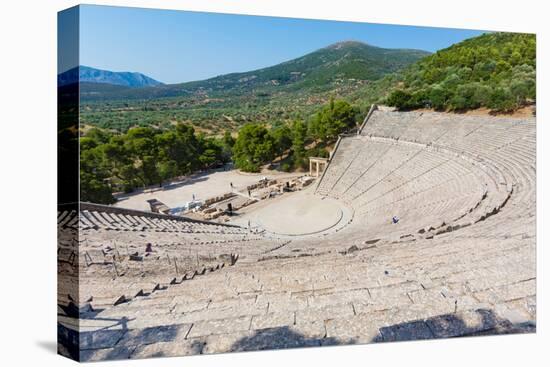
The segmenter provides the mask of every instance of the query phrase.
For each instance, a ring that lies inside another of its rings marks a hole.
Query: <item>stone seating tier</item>
[[[97,208],[84,212],[59,211],[58,220],[60,231],[59,264],[61,283],[59,290],[61,333],[79,329],[83,335],[81,360],[99,360],[107,356],[118,359],[265,349],[403,340],[534,331],[536,327],[536,127],[533,119],[498,118],[427,112],[398,112],[374,110],[359,136],[343,137],[315,193],[339,200],[351,209],[347,225],[321,237],[311,236],[284,241],[240,228],[105,211]],[[120,267],[128,275],[114,276],[113,265],[108,263],[86,266],[85,261],[107,259],[116,251],[120,252]],[[124,257],[137,252],[142,255],[145,244],[152,242],[155,256],[132,262]],[[66,310],[72,299],[80,300],[81,319],[77,322]],[[183,281],[183,271],[195,274],[198,254],[199,274]],[[182,264],[182,273],[175,277],[174,259]],[[227,260],[233,264],[209,271]],[[397,225],[390,222],[393,215],[401,217]],[[77,240],[70,239],[78,228],[81,235]],[[230,254],[240,254],[235,263]]]

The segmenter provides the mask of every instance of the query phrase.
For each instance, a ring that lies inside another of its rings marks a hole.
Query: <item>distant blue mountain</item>
[[[58,86],[62,86],[74,83],[78,81],[82,83],[99,83],[115,85],[138,88],[141,87],[148,87],[162,85],[162,83],[138,72],[116,72],[105,70],[101,70],[86,66],[81,66],[66,71],[58,75]]]

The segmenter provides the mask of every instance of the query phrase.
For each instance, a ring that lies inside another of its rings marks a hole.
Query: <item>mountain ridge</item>
[[[364,81],[378,79],[388,73],[394,72],[429,54],[427,51],[410,49],[390,49],[373,46],[357,41],[342,41],[324,47],[299,57],[278,64],[244,72],[236,72],[216,76],[202,80],[171,84],[165,84],[144,88],[140,90],[105,90],[101,86],[87,85],[83,88],[81,97],[86,100],[109,99],[143,99],[182,96],[187,96],[206,93],[223,94],[228,92],[240,94],[254,90],[293,89],[321,87],[328,84],[340,83],[346,79]]]
[[[144,74],[137,72],[130,72],[126,71],[122,72],[118,72],[90,67],[83,65],[79,66],[59,74],[58,77],[58,85],[63,86],[77,82],[86,83],[107,84],[135,88],[157,86],[164,84]]]

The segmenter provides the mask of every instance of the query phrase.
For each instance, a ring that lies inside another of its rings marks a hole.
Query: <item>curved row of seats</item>
[[[331,196],[344,202],[355,209],[355,224],[371,234],[386,234],[405,229],[415,231],[426,227],[442,225],[448,228],[452,222],[456,227],[468,226],[497,213],[508,203],[513,193],[515,201],[526,203],[534,201],[535,124],[533,119],[515,119],[428,112],[403,112],[374,110],[358,136],[343,138],[316,190],[318,194]],[[391,226],[391,218],[395,215],[401,219],[400,226]]]
[[[116,208],[116,213],[108,207],[94,206],[90,208],[83,204],[80,211],[72,209],[58,211],[59,242],[58,246],[59,304],[89,304],[96,308],[116,305],[138,295],[143,296],[162,289],[174,282],[174,278],[192,279],[194,275],[203,275],[232,264],[234,257],[238,256],[241,261],[249,261],[263,253],[281,246],[281,241],[266,237],[262,234],[239,227],[207,222],[189,221],[182,218]]]
[[[75,210],[62,211],[58,212],[58,225],[78,227],[83,230],[94,229],[100,229],[118,231],[137,231],[152,230],[158,232],[204,233],[237,234],[241,234],[247,231],[239,227],[220,225],[215,223],[203,222],[193,222],[181,220],[180,218],[172,217],[161,218],[148,215],[135,215],[135,213],[115,213],[95,208],[95,210],[90,210],[86,209],[80,210],[80,214],[78,217]]]

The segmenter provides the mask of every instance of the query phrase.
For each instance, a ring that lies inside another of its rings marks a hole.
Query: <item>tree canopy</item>
[[[231,159],[223,142],[214,138],[207,138],[201,135],[196,135],[194,130],[191,126],[180,123],[171,129],[163,131],[149,127],[139,127],[128,130],[127,134],[112,135],[107,132],[92,128],[85,136],[80,138],[80,162],[81,200],[108,204],[114,202],[112,192],[121,190],[129,192],[135,188],[156,184],[160,185],[169,179],[211,167],[216,164],[227,162]]]
[[[240,128],[238,137],[233,148],[233,159],[236,167],[249,172],[255,172],[259,171],[262,164],[274,158],[275,146],[273,137],[269,132],[266,127],[260,124],[249,123]]]
[[[339,134],[356,126],[356,117],[357,112],[348,102],[341,100],[335,101],[331,98],[329,103],[318,112],[310,124],[310,131],[312,136],[319,141],[332,141],[336,140]]]
[[[425,107],[432,107],[438,110],[450,110],[459,111],[485,107],[498,112],[509,112],[536,100],[536,42],[535,35],[510,33],[488,33],[459,43],[422,59],[402,72],[396,84],[386,99],[386,103],[404,110]]]
[[[258,172],[263,164],[271,162],[278,157],[281,161],[281,168],[286,171],[294,169],[307,167],[307,157],[312,156],[329,156],[325,147],[335,141],[340,134],[356,127],[356,118],[357,110],[347,102],[342,100],[335,100],[331,98],[329,103],[323,107],[307,121],[297,119],[292,122],[268,129],[264,125],[256,123],[250,123],[243,126],[240,131],[233,147],[233,159],[237,168],[250,172]],[[311,148],[307,149],[308,144],[312,144]]]

